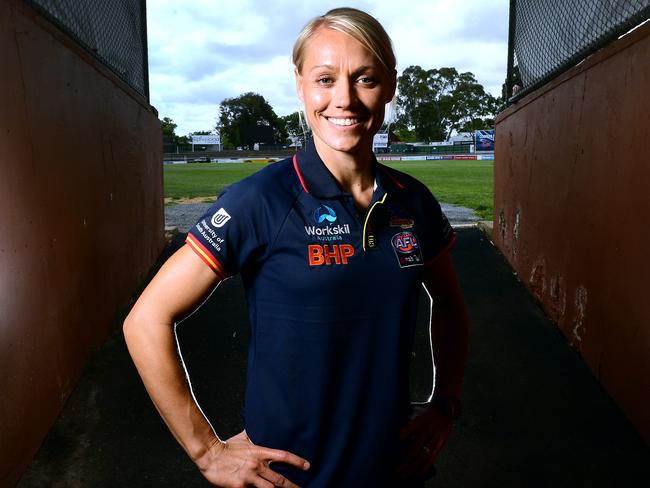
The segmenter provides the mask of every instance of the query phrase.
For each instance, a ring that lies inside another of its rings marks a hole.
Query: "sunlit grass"
[[[409,174],[423,182],[441,202],[459,205],[473,209],[480,218],[491,219],[493,207],[493,161],[460,160],[430,161],[388,161],[384,164]],[[216,196],[227,186],[263,168],[266,164],[256,163],[196,163],[188,164],[164,165],[165,197],[175,199],[185,199]]]
[[[477,215],[484,219],[492,220],[493,204],[493,161],[463,160],[431,160],[429,161],[387,161],[387,165],[409,174],[422,182],[427,186],[440,202],[459,205],[473,209]]]

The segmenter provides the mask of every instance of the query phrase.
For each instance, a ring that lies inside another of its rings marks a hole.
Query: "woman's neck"
[[[337,151],[315,139],[314,141],[317,151],[323,162],[335,179],[342,190],[349,193],[353,196],[358,209],[363,210],[367,209],[371,202],[374,188],[374,173],[373,164],[374,158],[371,150],[363,151],[352,153]]]

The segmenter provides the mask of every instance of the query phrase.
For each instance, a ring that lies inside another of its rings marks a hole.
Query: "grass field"
[[[474,209],[481,218],[491,219],[493,204],[493,161],[457,160],[445,161],[386,161],[387,165],[411,175],[423,182],[441,202],[459,205]],[[254,173],[266,165],[258,163],[224,164],[215,163],[201,163],[197,164],[164,165],[165,197],[172,201],[216,196],[228,185]]]

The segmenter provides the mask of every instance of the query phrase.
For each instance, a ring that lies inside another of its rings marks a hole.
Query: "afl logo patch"
[[[423,259],[417,236],[413,232],[405,231],[396,234],[391,238],[391,243],[396,255],[400,267],[406,267],[418,265],[423,265]]]
[[[210,222],[217,228],[223,227],[231,217],[224,208],[220,208],[213,216]]]

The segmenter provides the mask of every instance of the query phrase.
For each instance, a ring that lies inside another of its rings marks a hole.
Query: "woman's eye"
[[[359,78],[359,82],[362,84],[369,85],[375,84],[376,83],[374,79],[375,78],[367,77],[369,76],[364,76]]]
[[[323,85],[327,85],[332,84],[333,80],[331,77],[323,76],[318,78],[317,83]]]

